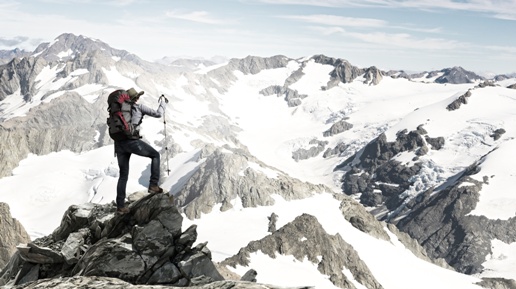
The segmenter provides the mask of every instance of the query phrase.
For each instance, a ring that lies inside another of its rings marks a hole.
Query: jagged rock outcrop
[[[516,89],[516,84],[512,84],[512,85],[507,86],[507,88],[512,89]]]
[[[476,87],[481,88],[490,87],[494,87],[496,86],[494,82],[489,80],[486,80],[482,82],[477,85]]]
[[[516,281],[514,280],[507,279],[503,278],[482,278],[482,281],[477,283],[479,285],[485,288],[496,289],[516,289]]]
[[[502,128],[498,129],[497,129],[489,136],[492,137],[495,141],[500,139],[502,135],[506,133],[506,130]]]
[[[323,132],[323,135],[324,137],[328,137],[344,132],[353,128],[353,125],[345,120],[340,120],[333,124],[327,131]]]
[[[323,152],[325,148],[328,143],[328,141],[320,141],[316,139],[313,139],[309,141],[309,144],[311,146],[307,149],[305,148],[301,148],[297,150],[292,152],[292,158],[297,161],[302,160],[308,159],[316,156]]]
[[[446,83],[455,84],[472,83],[479,80],[483,80],[484,78],[472,72],[466,70],[461,67],[452,67],[454,68],[449,68],[441,70],[443,74],[434,81],[437,83]]]
[[[236,199],[241,200],[243,207],[265,206],[275,204],[272,195],[279,195],[287,200],[300,199],[319,193],[332,190],[322,185],[315,185],[299,181],[269,167],[242,150],[237,150],[226,146],[225,151],[208,145],[199,156],[200,159],[206,158],[188,180],[185,185],[175,196],[177,205],[183,209],[187,217],[192,219],[200,217],[202,213],[209,213],[216,204],[222,204],[220,210],[224,211],[233,207],[232,202]],[[277,172],[275,177],[268,175],[265,171]],[[254,169],[255,165],[262,167],[263,171]]]
[[[360,194],[360,200],[362,204],[376,208],[372,212],[381,218],[391,218],[396,216],[404,210],[406,200],[407,196],[403,194],[413,183],[412,177],[416,175],[422,167],[421,163],[417,161],[417,157],[426,154],[429,149],[426,142],[427,133],[420,125],[416,130],[409,132],[405,130],[398,132],[397,139],[393,142],[387,142],[385,134],[382,134],[367,145],[360,151],[335,168],[347,170],[342,179],[342,188],[344,193],[350,195]],[[403,164],[398,161],[391,159],[399,153],[408,151],[414,152],[414,163],[410,166]],[[435,138],[439,140],[432,143],[432,149],[439,149],[443,146],[440,143],[441,139]],[[385,207],[389,211],[394,211],[388,216],[382,216]]]
[[[365,78],[364,84],[375,85],[379,84],[380,82],[383,78],[382,71],[374,66],[371,67],[365,70],[364,78]]]
[[[313,215],[303,214],[290,223],[284,226],[270,235],[260,240],[251,242],[245,247],[240,250],[238,254],[221,262],[223,265],[235,267],[239,265],[244,266],[248,266],[250,261],[250,254],[260,251],[274,259],[278,254],[285,255],[291,255],[299,261],[307,260],[315,264],[322,274],[329,276],[329,280],[338,287],[353,289],[357,288],[342,271],[348,268],[355,280],[366,288],[370,289],[377,288],[383,288],[374,277],[366,265],[360,258],[358,254],[351,245],[345,242],[339,234],[335,235],[329,235]]]
[[[273,213],[272,213],[270,217],[268,217],[269,223],[268,228],[268,232],[272,232],[276,231],[276,224],[279,216],[277,214]]]
[[[334,156],[337,156],[344,152],[348,150],[349,147],[350,146],[344,143],[339,143],[333,148],[329,148],[324,152],[323,157],[326,158]]]
[[[382,80],[383,76],[383,72],[374,66],[366,69],[359,68],[350,64],[348,61],[341,59],[337,59],[329,57],[322,55],[316,55],[311,58],[317,63],[334,66],[336,68],[330,73],[331,79],[328,83],[325,89],[329,89],[335,86],[340,82],[345,83],[350,83],[358,77],[362,75],[364,76],[364,83],[371,85],[377,85]]]
[[[285,95],[284,99],[287,103],[289,107],[293,107],[298,106],[301,104],[302,99],[307,97],[307,95],[303,94],[299,94],[297,90],[294,90],[289,88],[285,86],[281,86],[275,85],[274,86],[270,86],[260,91],[260,94],[267,96],[275,94],[275,95],[280,96]]]
[[[311,58],[317,63],[334,66],[336,68],[330,73],[331,79],[328,83],[326,89],[329,89],[337,85],[341,82],[344,83],[350,83],[359,76],[364,74],[365,70],[359,68],[352,65],[347,61],[342,59],[337,59],[329,57],[322,55],[316,55]],[[371,81],[376,82],[375,79]]]
[[[363,232],[382,240],[389,240],[390,238],[384,230],[383,224],[375,219],[375,217],[365,210],[361,204],[357,202],[350,198],[342,198],[340,209],[345,219],[349,222],[356,228]]]
[[[166,284],[180,286],[200,285],[223,280],[211,260],[211,253],[204,242],[192,247],[197,237],[196,226],[192,225],[183,232],[182,227],[183,218],[173,203],[172,197],[166,194],[147,195],[129,205],[130,213],[123,215],[115,214],[115,207],[110,204],[105,205],[87,204],[71,206],[64,215],[60,226],[50,235],[33,241],[24,246],[18,246],[18,250],[9,263],[0,273],[0,285],[16,285],[36,281],[40,279],[79,276],[99,276],[112,277],[134,284]]]
[[[433,259],[443,258],[458,271],[468,274],[480,273],[483,269],[482,265],[487,255],[491,253],[491,240],[498,239],[509,244],[516,241],[516,218],[511,218],[507,220],[491,220],[483,216],[468,215],[476,206],[483,183],[475,180],[468,176],[478,173],[479,169],[478,165],[473,165],[458,175],[449,179],[456,180],[450,186],[441,188],[439,191],[431,190],[420,195],[417,201],[408,205],[413,206],[409,215],[398,222],[397,227],[402,231],[406,232],[420,243]],[[485,181],[489,180],[486,175]]]
[[[467,104],[467,97],[468,99],[471,95],[472,94],[470,90],[469,89],[466,93],[460,96],[446,107],[447,110],[451,111],[459,109],[462,104]]]
[[[2,269],[16,251],[16,246],[21,243],[26,243],[30,241],[30,237],[23,227],[20,222],[12,217],[8,205],[0,202],[0,267]]]

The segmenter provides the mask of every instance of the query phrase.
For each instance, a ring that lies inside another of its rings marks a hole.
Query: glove
[[[168,104],[168,99],[162,94],[159,99],[160,102],[163,102],[164,99],[164,102]]]

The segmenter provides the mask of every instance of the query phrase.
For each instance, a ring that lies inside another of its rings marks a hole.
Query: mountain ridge
[[[82,165],[79,183],[91,188],[71,189],[79,196],[69,202],[109,203],[117,175],[116,164],[107,160],[95,168],[92,154],[113,155],[105,126],[105,96],[116,87],[134,87],[146,91],[143,103],[153,107],[162,93],[170,95],[171,104],[167,112],[167,125],[152,119],[144,121],[144,139],[169,158],[161,161],[163,185],[174,195],[175,204],[191,224],[221,220],[222,216],[246,212],[249,216],[232,218],[235,228],[220,221],[212,226],[223,228],[234,244],[223,244],[223,240],[209,238],[210,225],[198,226],[199,242],[211,241],[218,262],[226,254],[232,255],[252,241],[265,239],[269,227],[281,228],[298,217],[319,222],[330,236],[346,228],[339,236],[352,246],[377,281],[364,286],[368,288],[410,288],[414,281],[396,284],[375,263],[361,243],[384,248],[386,257],[392,254],[396,243],[405,248],[418,241],[423,247],[414,249],[407,258],[432,259],[454,275],[446,275],[476,289],[480,278],[507,277],[502,273],[486,276],[486,254],[495,260],[493,238],[512,228],[513,219],[498,222],[488,213],[484,225],[495,230],[480,234],[481,227],[469,226],[464,239],[429,238],[425,231],[428,213],[436,199],[445,199],[439,207],[451,207],[445,211],[455,218],[453,223],[466,225],[475,204],[481,204],[483,192],[505,175],[482,182],[472,170],[471,179],[458,180],[471,164],[483,158],[494,159],[497,154],[486,154],[495,147],[501,147],[506,154],[514,134],[511,128],[512,89],[510,79],[488,82],[457,67],[446,71],[403,77],[399,72],[388,74],[374,67],[357,68],[345,60],[318,55],[301,59],[292,59],[281,55],[265,58],[250,56],[207,69],[180,68],[146,62],[127,52],[94,49],[104,45],[88,38],[65,34],[52,45],[42,45],[38,55],[0,66],[3,75],[13,75],[10,81],[2,82],[0,92],[5,90],[0,105],[1,132],[7,141],[2,149],[4,164],[3,181],[9,182],[24,174],[20,161],[24,158],[27,165],[48,153],[71,150],[90,159]],[[146,163],[138,162],[131,166],[137,173],[130,188],[145,186]],[[333,193],[350,196],[346,213],[339,209],[342,200],[327,197]],[[335,277],[332,287],[346,286],[361,278]],[[323,213],[334,214],[333,218],[342,228],[330,227]],[[251,239],[240,239],[237,222],[247,220],[242,229]],[[257,278],[271,278],[274,273],[260,267]],[[81,108],[81,119],[75,119],[70,113],[76,104]],[[461,183],[483,183],[475,193]],[[18,203],[8,195],[0,195],[19,212]],[[390,235],[396,225],[406,235],[402,238]],[[458,193],[461,201],[453,202],[441,197]],[[472,274],[471,279],[452,271],[443,259],[460,272]],[[169,160],[173,163],[172,177],[164,174]],[[350,213],[352,203],[361,207],[362,213]],[[324,200],[322,212],[310,205]],[[446,162],[448,154],[461,156],[454,162]],[[435,213],[429,220],[436,220],[450,215]],[[444,221],[435,224],[440,230],[451,226]],[[476,239],[482,244],[481,249],[470,250]],[[66,52],[72,47],[83,50],[82,54]],[[487,95],[501,105],[494,108],[488,100]],[[53,195],[61,195],[59,186],[51,190]],[[292,213],[280,212],[282,207],[291,207]],[[274,227],[270,222],[274,215],[279,216]],[[445,239],[449,247],[436,246]],[[450,231],[463,232],[458,224]],[[493,118],[494,112],[505,118],[499,120]],[[449,85],[436,82],[441,76]],[[165,139],[164,129],[173,137]],[[377,222],[372,215],[385,222]],[[508,236],[503,241],[513,242]]]

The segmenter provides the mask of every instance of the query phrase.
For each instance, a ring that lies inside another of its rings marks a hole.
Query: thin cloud
[[[412,35],[404,33],[395,33],[393,34],[380,32],[366,33],[356,33],[345,33],[347,35],[365,42],[370,43],[379,44],[385,46],[398,47],[406,49],[431,50],[445,50],[458,49],[466,45],[457,41],[438,38],[414,38]]]
[[[38,0],[41,2],[45,3],[62,4],[66,4],[81,3],[86,4],[91,2],[91,0]]]
[[[0,37],[0,46],[15,47],[27,41],[30,38],[23,36],[16,36],[18,37],[10,38],[11,39]]]
[[[430,28],[422,28],[406,26],[393,26],[389,28],[393,28],[403,30],[418,32],[431,33],[429,34],[441,33],[443,32],[443,28],[442,27]]]
[[[108,2],[109,5],[116,6],[126,6],[139,2],[138,0],[112,0]]]
[[[348,7],[356,7],[397,8],[407,8],[423,10],[451,10],[477,12],[487,14],[494,18],[509,20],[516,20],[516,1],[494,0],[496,1],[480,0],[467,0],[459,2],[451,0],[365,0],[255,0],[263,3],[279,5],[299,5],[306,6],[329,7],[339,8]]]
[[[317,14],[313,15],[302,15],[284,16],[280,16],[280,18],[295,20],[316,24],[334,26],[359,27],[383,27],[387,25],[387,22],[382,20],[377,19],[365,18],[361,18],[345,17],[333,15]]]
[[[320,35],[332,35],[336,34],[345,37],[349,37],[360,41],[369,45],[375,45],[377,50],[379,45],[381,49],[394,48],[425,50],[448,50],[466,47],[466,44],[454,40],[450,40],[439,38],[417,38],[410,34],[404,33],[392,33],[378,32],[362,33],[346,31],[340,27],[316,26],[311,26],[308,28]],[[350,44],[350,42],[346,42],[346,46]]]
[[[513,55],[516,54],[516,47],[506,46],[486,46],[485,48],[498,52],[501,52]]]
[[[315,15],[295,15],[279,16],[279,18],[300,21],[312,24],[321,25],[328,25],[329,32],[325,31],[320,31],[326,34],[330,34],[341,31],[343,28],[337,29],[337,27],[368,28],[386,28],[428,33],[441,33],[443,29],[439,27],[435,28],[424,28],[414,27],[409,25],[405,26],[390,26],[388,22],[383,20],[370,18],[362,18],[346,17],[334,15],[320,14]]]
[[[92,0],[38,0],[44,3],[63,4],[71,4],[75,3],[86,4],[97,4]],[[123,6],[127,6],[135,3],[142,2],[141,0],[109,0],[99,4],[104,4],[112,6],[122,7]]]
[[[225,21],[218,19],[212,17],[209,12],[203,11],[184,12],[178,11],[169,11],[165,13],[167,17],[177,19],[184,20],[201,23],[208,24],[221,24],[225,23]]]

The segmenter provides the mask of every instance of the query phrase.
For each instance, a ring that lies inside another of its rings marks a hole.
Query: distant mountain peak
[[[435,82],[440,83],[450,83],[454,84],[465,83],[472,83],[480,80],[484,80],[484,78],[474,73],[475,72],[468,71],[463,68],[459,66],[454,67],[441,70],[444,74],[436,79]]]
[[[69,33],[63,33],[50,43],[43,43],[38,46],[32,56],[42,56],[48,61],[56,61],[76,58],[74,57],[79,54],[100,53],[98,52],[106,53],[112,57],[119,57],[121,58],[130,54],[130,53],[124,50],[118,50],[111,47],[102,41],[80,35],[79,36]]]

